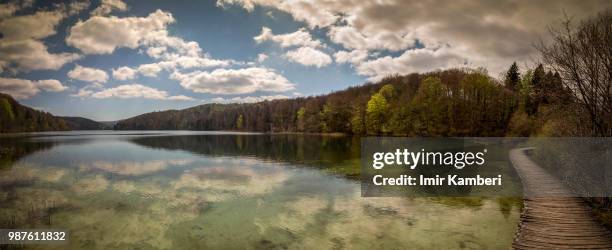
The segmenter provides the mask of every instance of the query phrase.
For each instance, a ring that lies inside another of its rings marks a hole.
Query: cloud
[[[444,69],[469,66],[463,56],[454,54],[453,51],[447,48],[443,48],[435,50],[426,49],[418,49],[405,51],[402,55],[395,57],[387,56],[363,62],[357,65],[357,72],[362,75],[369,76],[371,81],[381,80],[383,77],[401,72],[425,72],[440,69]]]
[[[105,71],[98,69],[86,67],[81,66],[77,64],[73,70],[69,71],[67,75],[70,78],[88,82],[98,82],[103,83],[107,81],[109,77],[108,75]]]
[[[202,50],[197,42],[193,41],[186,41],[181,38],[169,35],[168,31],[164,28],[149,32],[143,40],[143,45],[147,46],[147,54],[153,58],[160,59],[171,59],[180,56],[196,57],[202,55]]]
[[[12,78],[8,78],[0,77],[0,92],[6,93],[12,96],[17,99],[27,99],[38,94],[41,90],[53,92],[59,92],[68,88],[64,86],[58,81],[52,79],[46,80],[35,81],[24,79]]]
[[[139,73],[137,71],[129,67],[124,66],[116,69],[113,69],[112,72],[113,78],[117,79],[118,80],[130,80],[135,78],[137,73]]]
[[[373,32],[364,33],[351,26],[334,26],[330,28],[328,35],[329,35],[331,41],[340,44],[344,47],[349,49],[364,50],[384,50],[397,51],[406,49],[415,45],[416,38],[412,35],[407,35],[403,33],[399,33],[381,30]]]
[[[354,50],[350,51],[339,51],[334,54],[335,61],[340,64],[343,63],[359,64],[368,58],[368,52],[364,50]]]
[[[267,61],[268,56],[265,54],[262,53],[258,54],[257,58],[257,62],[261,63],[265,61],[266,59]]]
[[[82,99],[83,99],[90,96],[95,92],[98,90],[102,90],[103,89],[103,85],[99,83],[91,83],[83,87],[76,93],[75,94],[71,94],[71,96],[78,97],[79,97]]]
[[[75,15],[79,13],[88,8],[90,4],[89,0],[82,0],[80,1],[76,1],[69,3],[66,7],[67,11],[69,15]]]
[[[124,11],[126,11],[128,8],[127,4],[120,0],[101,0],[101,5],[92,11],[91,14],[93,16],[102,16],[110,14],[113,10]]]
[[[0,19],[12,16],[15,12],[21,9],[23,7],[15,2],[10,2],[8,3],[0,4]]]
[[[315,48],[321,46],[321,42],[313,39],[311,35],[303,28],[302,28],[295,32],[291,33],[276,35],[273,34],[270,28],[266,27],[263,27],[261,33],[253,39],[258,43],[261,43],[267,41],[272,41],[279,44],[283,48],[295,46],[304,46],[311,47]]]
[[[348,50],[389,51],[403,54],[407,51],[424,48],[434,50],[445,47],[447,52],[463,59],[475,66],[484,66],[492,72],[504,71],[513,61],[526,62],[537,58],[538,54],[532,45],[540,39],[548,39],[546,26],[554,23],[566,13],[577,20],[593,15],[599,11],[612,7],[612,1],[577,1],[569,0],[547,1],[532,1],[527,4],[523,1],[515,0],[485,1],[461,0],[449,2],[441,2],[437,0],[407,1],[395,0],[379,1],[329,0],[218,0],[216,5],[224,7],[231,5],[240,6],[251,12],[256,6],[271,8],[288,13],[296,20],[305,22],[310,28],[317,27],[327,31],[328,38]],[[437,62],[432,65],[444,64],[444,62]],[[438,60],[444,60],[443,56],[438,56]],[[393,67],[398,70],[405,67]],[[394,72],[402,74],[411,72]],[[414,56],[423,55],[417,52]],[[409,54],[405,54],[404,61]]]
[[[176,56],[174,57],[168,57],[168,59],[158,62],[157,65],[165,70],[169,70],[173,71],[179,69],[205,68],[218,67],[223,67],[228,66],[232,64],[237,63],[231,60],[221,60],[213,59],[207,56]]]
[[[116,70],[113,70],[113,75],[116,79],[123,80],[131,79],[135,78],[138,74],[149,77],[157,77],[158,73],[164,70],[173,72],[181,69],[204,68],[227,66],[236,62],[229,60],[218,60],[205,57],[195,56],[197,57],[183,56],[178,56],[178,57],[153,63],[145,64],[140,65],[134,69],[129,67],[122,67]]]
[[[160,90],[135,83],[133,84],[122,85],[112,88],[105,89],[97,92],[92,92],[88,95],[96,99],[118,98],[123,99],[136,98],[140,98],[160,100],[174,100],[189,101],[195,99],[183,95],[171,96],[165,91]]]
[[[69,53],[49,53],[47,47],[41,40],[52,35],[56,34],[56,27],[67,15],[62,7],[52,11],[39,11],[30,15],[16,16],[12,16],[14,12],[20,9],[20,5],[14,5],[8,4],[9,10],[5,10],[0,16],[5,17],[0,19],[0,34],[2,34],[0,41],[0,70],[6,70],[16,72],[21,70],[25,71],[49,69],[53,70],[57,70],[65,64],[80,58],[79,54]]]
[[[110,54],[117,48],[125,47],[134,49],[143,43],[145,39],[150,33],[166,29],[167,25],[175,21],[171,13],[158,10],[145,17],[131,17],[121,18],[112,16],[108,17],[100,16],[94,16],[85,21],[78,21],[75,25],[70,28],[70,33],[66,39],[66,43],[81,50],[84,54]]]
[[[162,69],[158,64],[152,63],[150,64],[144,64],[139,66],[138,68],[138,72],[145,76],[150,77],[156,77],[157,75]]]
[[[295,20],[306,22],[311,28],[318,27],[326,27],[336,22],[340,17],[333,12],[333,5],[338,6],[337,1],[330,1],[322,0],[318,1],[308,0],[293,0],[289,1],[275,0],[217,0],[217,6],[226,7],[229,5],[238,5],[251,12],[257,4],[262,6],[274,8],[291,14]]]
[[[206,102],[213,103],[250,103],[261,102],[266,100],[270,100],[287,99],[291,97],[284,95],[269,95],[267,96],[253,96],[239,97],[227,98],[219,97],[213,98]]]
[[[65,90],[68,89],[66,86],[62,85],[60,81],[53,79],[49,79],[47,80],[43,80],[37,81],[35,82],[38,87],[42,90],[52,92],[60,92]]]
[[[301,47],[294,50],[288,51],[284,56],[291,61],[307,66],[315,66],[319,68],[330,64],[332,61],[331,57],[325,53],[319,50],[314,49],[309,47]]]
[[[208,54],[204,53],[196,41],[186,41],[181,38],[169,35],[167,26],[175,21],[170,13],[158,10],[145,17],[128,17],[124,18],[99,16],[95,16],[85,21],[80,21],[70,29],[70,34],[66,40],[68,44],[78,48],[86,54],[103,54],[112,53],[116,48],[125,47],[134,49],[139,48],[149,56],[157,61],[140,65],[134,68],[122,67],[113,71],[113,75],[116,79],[123,80],[134,79],[138,74],[149,77],[155,77],[163,70],[174,72],[185,69],[223,67],[239,63],[232,60],[220,60],[211,58]],[[109,36],[106,34],[114,34]]]
[[[184,88],[200,93],[225,94],[244,94],[258,91],[275,92],[283,92],[294,88],[294,84],[281,75],[271,69],[259,67],[253,67],[241,69],[217,69],[211,72],[199,71],[184,74],[177,71],[171,75],[171,79],[178,80]]]

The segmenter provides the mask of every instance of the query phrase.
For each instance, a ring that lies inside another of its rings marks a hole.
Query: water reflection
[[[438,198],[361,198],[359,182],[352,177],[359,171],[359,140],[352,138],[293,135],[182,135],[176,136],[98,138],[80,141],[57,139],[25,140],[3,144],[15,148],[14,152],[29,152],[28,156],[13,157],[9,167],[0,170],[0,228],[63,228],[71,230],[71,242],[59,249],[74,248],[103,249],[114,247],[125,248],[193,249],[210,248],[335,248],[508,248],[518,221],[518,199]]]

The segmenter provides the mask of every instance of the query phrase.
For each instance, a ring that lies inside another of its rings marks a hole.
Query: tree
[[[351,120],[351,130],[353,134],[355,134],[360,135],[365,133],[365,122],[363,109],[357,105],[356,105],[353,110]]]
[[[12,107],[10,103],[7,99],[3,98],[0,98],[0,113],[3,120],[5,119],[8,121],[12,121],[15,117],[14,113],[13,112]]]
[[[379,91],[379,93],[385,97],[387,99],[393,98],[395,95],[395,90],[393,86],[394,85],[389,84],[385,84]]]
[[[538,47],[544,61],[550,68],[559,73],[564,83],[571,92],[573,96],[572,100],[588,113],[591,130],[593,135],[606,136],[612,136],[612,15],[612,11],[602,12],[596,17],[583,21],[575,28],[571,19],[566,16],[559,27],[550,27],[549,30],[552,37],[552,43],[548,45],[542,42]]]
[[[504,82],[505,87],[510,90],[516,90],[517,86],[521,79],[520,80],[520,75],[518,66],[517,66],[516,62],[514,62],[509,69],[506,74],[506,76]]]
[[[368,134],[378,134],[382,132],[388,132],[386,126],[387,119],[389,115],[390,107],[387,98],[392,98],[395,91],[393,86],[389,84],[385,84],[376,94],[372,95],[370,99],[367,104],[366,111],[366,129]]]
[[[416,95],[413,99],[411,105],[416,109],[416,116],[413,118],[415,123],[415,132],[419,135],[427,136],[440,135],[444,135],[445,131],[448,127],[446,118],[448,113],[447,90],[443,85],[440,78],[436,76],[432,76],[424,79],[419,88]]]
[[[298,131],[304,131],[305,127],[305,112],[306,112],[304,107],[301,107],[297,112],[297,127]]]
[[[366,128],[368,134],[378,134],[382,132],[389,106],[384,96],[380,93],[375,93],[377,94],[372,95],[370,99],[367,104],[366,113]]]
[[[238,130],[242,130],[244,125],[244,118],[242,114],[241,113],[237,119],[236,123],[236,127]]]

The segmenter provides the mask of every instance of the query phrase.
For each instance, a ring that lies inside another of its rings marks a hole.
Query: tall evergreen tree
[[[506,88],[513,91],[517,90],[518,85],[521,80],[518,66],[517,66],[516,62],[513,62],[513,63],[507,72],[506,75],[504,83]]]

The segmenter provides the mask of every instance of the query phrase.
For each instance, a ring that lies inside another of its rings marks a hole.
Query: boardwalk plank
[[[518,249],[612,249],[612,233],[595,221],[591,211],[581,198],[571,197],[571,192],[553,176],[548,173],[529,158],[525,153],[525,149],[515,149],[510,151],[510,159],[522,181],[525,194],[523,210],[513,244],[513,248]]]

